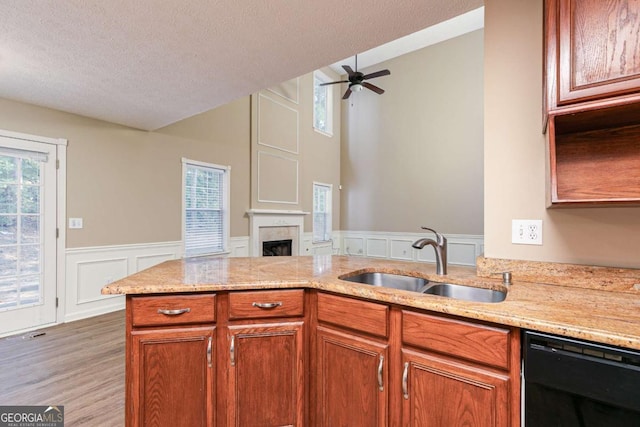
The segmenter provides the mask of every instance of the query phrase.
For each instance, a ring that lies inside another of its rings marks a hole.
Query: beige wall
[[[252,209],[276,209],[313,211],[313,181],[333,185],[333,230],[340,230],[340,146],[341,128],[340,124],[341,94],[338,87],[330,86],[334,92],[333,101],[333,135],[329,136],[315,131],[313,127],[313,72],[284,83],[273,91],[265,90],[252,96],[253,126],[252,141]],[[263,144],[281,145],[289,151],[297,151],[291,144],[268,140],[268,135],[279,135],[287,139],[293,134],[298,135],[297,153],[275,149]],[[297,200],[297,203],[282,203],[262,202],[258,200],[258,185],[262,189],[261,197],[265,199],[264,194],[285,196],[280,199]],[[289,166],[293,160],[298,163],[297,188],[297,198],[295,192],[295,177],[290,173]],[[270,118],[281,117],[267,124],[258,122],[268,108],[278,111],[267,114]],[[290,132],[289,128],[292,124],[289,119],[291,110],[297,118],[297,132]],[[304,221],[306,232],[312,232],[312,216],[307,214]],[[258,154],[267,155],[267,161],[263,160],[261,171],[258,173]],[[326,67],[323,72],[336,80],[341,77]],[[281,96],[274,92],[282,93],[286,89],[297,102]],[[262,102],[262,113],[256,103]],[[258,128],[263,129],[264,135],[259,135]],[[262,98],[258,101],[260,94]]]
[[[68,139],[67,160],[67,217],[83,217],[85,227],[80,230],[67,230],[67,248],[172,241],[181,240],[181,157],[232,166],[232,193],[231,236],[248,236],[248,221],[243,215],[249,205],[249,98],[247,97],[228,105],[155,132],[141,131],[101,121],[26,104],[0,99],[0,128],[12,131]]]
[[[418,232],[421,225],[430,226],[444,233],[482,235],[483,229],[483,31],[479,30],[379,64],[364,72],[388,68],[392,75],[370,81],[387,91],[381,96],[367,90],[351,95],[349,102],[343,101],[342,196],[342,229],[350,230]]]
[[[640,210],[636,208],[546,209],[545,136],[541,133],[542,81],[542,0],[486,0],[485,8],[485,255],[490,257],[640,268]],[[511,244],[511,219],[543,219],[543,246],[528,246]]]

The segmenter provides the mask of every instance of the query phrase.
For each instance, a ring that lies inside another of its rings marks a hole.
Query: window
[[[226,167],[183,159],[183,229],[184,255],[188,257],[207,254],[223,253],[227,252],[229,236],[229,181],[230,167]]]
[[[313,117],[314,129],[331,137],[333,133],[332,125],[333,109],[333,91],[331,90],[332,86],[319,86],[323,83],[327,83],[333,81],[326,75],[319,71],[314,71],[314,100]]]
[[[314,183],[313,186],[313,242],[321,242],[330,241],[332,238],[332,185],[328,184]]]

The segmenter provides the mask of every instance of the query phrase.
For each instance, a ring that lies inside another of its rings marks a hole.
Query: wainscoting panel
[[[344,248],[343,255],[356,256],[364,256],[364,251],[365,237],[358,237],[345,235],[342,240],[343,241],[342,248]],[[343,235],[346,233],[342,231]]]
[[[167,260],[181,257],[182,242],[164,242],[159,243],[80,248],[71,248],[66,250],[66,268],[65,311],[64,322],[71,321],[106,313],[124,308],[125,296],[113,295],[104,295],[100,293],[101,288],[107,284]]]
[[[383,258],[388,258],[387,249],[388,244],[388,240],[384,238],[366,238],[366,257]]]
[[[393,238],[389,240],[391,245],[390,257],[391,259],[404,260],[410,261],[413,260],[413,252],[414,250],[411,246],[414,240]]]
[[[340,253],[346,255],[353,255],[410,261],[427,262],[435,263],[435,252],[431,246],[427,246],[420,251],[411,247],[412,243],[420,238],[425,237],[425,233],[370,232],[366,231],[347,231],[343,230],[339,232],[341,238]],[[461,235],[447,234],[448,246],[448,265],[475,266],[477,257],[484,252],[484,237],[477,235]],[[366,252],[362,249],[366,247]]]
[[[136,264],[135,271],[141,271],[163,262],[166,261],[171,260],[176,258],[175,253],[163,253],[159,254],[145,255],[135,257]]]
[[[78,286],[76,288],[77,295],[76,300],[77,305],[81,305],[98,301],[105,299],[100,293],[100,288],[105,285],[128,275],[128,260],[125,256],[121,258],[98,259],[87,261],[80,261],[76,263],[77,282]]]
[[[249,236],[243,236],[241,237],[230,237],[229,243],[230,257],[249,257]]]

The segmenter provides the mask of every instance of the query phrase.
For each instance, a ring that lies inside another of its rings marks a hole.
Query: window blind
[[[332,188],[330,185],[314,183],[313,186],[313,241],[319,242],[331,240],[332,230],[331,199],[332,199]]]
[[[198,165],[185,163],[184,196],[184,234],[185,256],[192,256],[222,252],[226,250],[225,209],[225,200],[226,194],[225,175],[228,170]]]

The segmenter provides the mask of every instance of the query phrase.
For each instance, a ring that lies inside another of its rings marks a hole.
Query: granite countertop
[[[102,290],[102,294],[155,294],[260,289],[310,288],[379,301],[545,332],[640,350],[640,274],[635,270],[620,270],[601,268],[567,269],[567,276],[578,276],[580,280],[560,280],[546,273],[536,263],[513,265],[479,258],[478,268],[449,266],[448,276],[436,276],[434,264],[357,257],[327,256],[233,258],[201,257],[168,261],[105,286]],[[411,275],[428,279],[504,290],[498,272],[507,267],[513,271],[513,281],[505,301],[498,303],[477,303],[344,281],[337,277],[354,272],[382,272]]]

